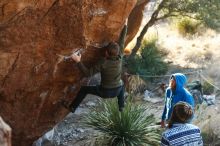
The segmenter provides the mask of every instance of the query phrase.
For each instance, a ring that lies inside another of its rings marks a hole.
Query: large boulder
[[[194,124],[198,126],[201,129],[203,137],[204,143],[207,145],[220,145],[220,128],[219,124],[220,118],[220,102],[216,102],[216,104],[214,105],[208,106],[205,104],[200,105],[198,109],[196,111],[194,122]]]
[[[0,3],[0,93],[0,114],[11,126],[13,130],[13,145],[20,146],[25,146],[29,145],[40,136],[62,119],[68,112],[58,103],[62,99],[72,100],[82,84],[82,75],[74,63],[70,61],[66,62],[61,61],[60,55],[68,55],[79,48],[84,48],[82,54],[82,59],[85,64],[90,66],[95,63],[102,53],[102,47],[111,41],[117,41],[126,19],[136,6],[136,0],[42,0],[2,0]],[[137,31],[139,27],[139,23],[137,26],[129,29],[129,34]],[[136,16],[138,23],[142,18],[142,14],[135,12]],[[144,4],[142,0],[141,4],[146,5],[147,0]],[[128,20],[133,24],[135,21]]]

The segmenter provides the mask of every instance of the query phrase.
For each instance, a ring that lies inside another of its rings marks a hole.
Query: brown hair
[[[118,44],[114,42],[110,42],[107,46],[106,49],[109,55],[111,56],[115,56],[119,55],[119,45]]]
[[[168,127],[171,128],[173,124],[177,122],[178,123],[186,123],[190,120],[193,115],[193,110],[192,108],[188,103],[184,102],[179,102],[174,106],[173,111],[171,117],[168,123]]]

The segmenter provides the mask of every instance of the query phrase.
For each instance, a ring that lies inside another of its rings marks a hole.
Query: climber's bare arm
[[[124,47],[125,43],[125,39],[127,34],[127,30],[128,26],[127,27],[128,19],[126,19],[125,24],[120,35],[118,43],[120,48],[120,54],[123,54],[124,49],[125,45]]]

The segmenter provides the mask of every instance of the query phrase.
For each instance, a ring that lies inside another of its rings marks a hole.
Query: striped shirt
[[[203,143],[200,130],[197,126],[190,124],[173,124],[172,128],[168,129],[162,134],[161,145],[162,146],[203,146]]]

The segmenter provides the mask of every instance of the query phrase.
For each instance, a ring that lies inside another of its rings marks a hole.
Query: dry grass
[[[138,76],[130,76],[128,79],[127,91],[131,94],[143,93],[146,88],[146,86],[147,86],[145,81]]]
[[[199,35],[196,35],[189,38],[185,37],[182,36],[178,34],[178,30],[171,24],[167,23],[162,23],[149,29],[148,33],[145,35],[152,35],[152,33],[157,35],[158,37],[158,45],[168,53],[166,60],[170,62],[173,62],[174,65],[180,66],[184,68],[193,68],[195,69],[202,68],[203,70],[204,75],[213,79],[215,84],[219,86],[220,87],[220,51],[220,33],[218,33],[212,30],[208,29],[204,29],[200,31]],[[132,47],[135,42],[135,41],[130,43],[127,47],[132,49]]]

